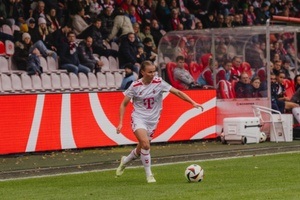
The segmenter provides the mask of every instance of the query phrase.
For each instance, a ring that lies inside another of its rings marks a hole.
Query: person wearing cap
[[[41,16],[38,20],[38,25],[36,29],[34,29],[34,35],[32,35],[32,40],[34,43],[40,41],[42,41],[47,48],[47,49],[51,50],[49,52],[50,55],[54,54],[57,50],[53,44],[53,37],[51,33],[49,31],[47,24],[46,19],[42,17]]]
[[[136,80],[137,78],[133,71],[134,67],[133,64],[129,63],[127,63],[124,67],[125,72],[125,76],[122,81],[121,85],[119,89],[122,90],[126,90],[130,86],[132,82]]]

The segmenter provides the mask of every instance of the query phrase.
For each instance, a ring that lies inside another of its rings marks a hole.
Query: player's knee
[[[150,149],[150,143],[145,141],[146,142],[142,142],[141,145],[141,149],[148,150]]]

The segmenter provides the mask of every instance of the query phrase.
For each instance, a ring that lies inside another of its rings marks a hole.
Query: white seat
[[[32,75],[31,77],[33,89],[39,91],[44,91],[42,84],[42,83],[41,79],[39,75]]]
[[[14,91],[24,91],[22,84],[22,82],[20,76],[16,74],[11,74],[12,87]]]
[[[5,92],[14,92],[12,85],[11,79],[8,75],[4,74],[1,74],[1,78],[2,90]]]
[[[88,77],[89,85],[91,89],[98,89],[97,77],[96,76],[94,73],[88,73]]]
[[[123,75],[120,73],[119,72],[115,72],[114,74],[115,80],[115,84],[117,88],[120,88],[123,78]]]
[[[46,90],[53,90],[52,87],[51,79],[50,75],[46,74],[47,73],[42,73],[41,76],[42,83],[42,87]]]
[[[10,26],[6,24],[3,24],[2,27],[2,32],[7,34],[13,36],[13,32]]]
[[[119,51],[119,45],[115,42],[111,42],[111,49],[114,50]]]
[[[106,79],[107,85],[106,83],[107,87],[108,87],[112,90],[116,89],[117,87],[115,83],[115,78],[113,74],[109,72],[107,72],[106,74],[105,72]]]
[[[1,56],[0,57],[0,72],[3,73],[9,73],[9,66],[8,61],[5,57]]]
[[[48,69],[48,65],[46,59],[44,57],[40,56],[39,58],[40,62],[41,65],[44,73],[48,72],[49,70]]]
[[[108,90],[106,78],[105,74],[104,74],[101,72],[97,72],[96,77],[97,75],[97,79],[98,87],[102,89],[103,90]]]
[[[108,57],[110,69],[113,71],[119,70],[119,65],[117,61],[113,56],[110,56]]]
[[[76,90],[81,90],[82,88],[80,87],[79,80],[77,75],[71,72],[69,74],[70,79],[71,87]]]
[[[89,82],[87,76],[83,73],[79,73],[78,76],[80,88],[85,89],[83,90],[88,90],[90,89]]]
[[[24,90],[29,91],[33,91],[32,81],[30,76],[26,73],[22,73],[21,76],[22,85]]]
[[[65,73],[61,73],[60,75],[61,81],[61,85],[63,89],[68,90],[72,90],[70,79],[69,75]]]
[[[101,68],[101,71],[110,71],[110,64],[108,58],[104,56],[101,56],[100,59],[104,64]]]
[[[47,56],[47,58],[46,59],[49,72],[54,73],[67,73],[67,70],[61,69],[58,68],[58,64],[56,60],[51,56]]]
[[[103,43],[104,45],[104,47],[105,45],[107,49],[111,49],[111,46],[105,39]]]
[[[62,90],[61,81],[60,77],[59,75],[55,73],[52,73],[50,74],[52,86],[53,90]]]
[[[14,43],[13,42],[9,40],[5,40],[5,49],[6,55],[11,56],[14,54],[14,48],[15,50]]]

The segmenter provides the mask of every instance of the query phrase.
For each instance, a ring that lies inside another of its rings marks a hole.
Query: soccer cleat
[[[147,182],[150,183],[155,183],[156,181],[153,175],[149,175],[151,176],[147,176]]]
[[[127,156],[122,156],[120,163],[120,164],[117,169],[116,172],[116,176],[121,176],[122,175],[124,171],[126,166],[125,167],[124,160],[126,157]]]

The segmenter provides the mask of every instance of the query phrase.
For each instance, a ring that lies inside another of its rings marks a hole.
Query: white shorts
[[[155,130],[157,126],[157,123],[153,123],[145,122],[145,121],[140,119],[132,118],[132,129],[134,133],[137,129],[143,129],[147,131],[147,135],[150,141],[151,140],[152,140]]]

